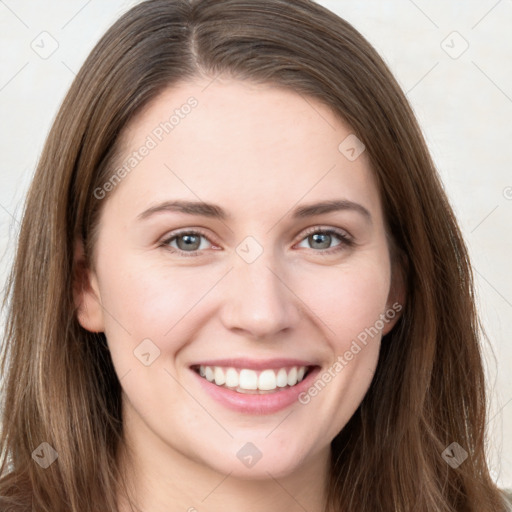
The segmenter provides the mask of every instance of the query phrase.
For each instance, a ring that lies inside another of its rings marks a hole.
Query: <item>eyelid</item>
[[[305,231],[301,231],[300,236],[302,237],[297,241],[300,241],[311,234],[318,232],[323,232],[332,233],[348,241],[355,243],[354,238],[348,231],[344,229],[331,226],[326,226],[319,225],[306,229]]]
[[[201,228],[190,227],[192,228],[185,228],[177,230],[165,235],[162,240],[162,244],[163,243],[167,242],[181,235],[186,234],[196,234],[201,235],[211,241],[210,238],[213,238]]]

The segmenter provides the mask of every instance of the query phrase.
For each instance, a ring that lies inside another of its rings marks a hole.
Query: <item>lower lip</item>
[[[261,415],[274,413],[290,406],[294,403],[298,401],[298,396],[309,388],[315,377],[321,369],[315,366],[301,382],[292,387],[286,388],[280,391],[264,394],[250,394],[240,393],[225,387],[217,386],[199,375],[196,371],[191,370],[196,377],[203,388],[211,397],[224,406],[232,410],[244,413]]]

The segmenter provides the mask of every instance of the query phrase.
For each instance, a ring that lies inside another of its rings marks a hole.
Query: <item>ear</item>
[[[77,308],[77,318],[80,325],[85,329],[92,332],[104,332],[104,317],[97,277],[95,273],[89,268],[86,261],[82,239],[76,239],[74,247],[73,294],[75,307]]]
[[[391,284],[386,307],[386,318],[385,325],[382,331],[383,336],[389,333],[396,324],[402,315],[406,299],[406,281],[405,274],[407,266],[405,258],[401,254],[392,260]]]

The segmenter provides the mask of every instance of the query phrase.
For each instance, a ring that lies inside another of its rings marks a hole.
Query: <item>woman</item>
[[[222,509],[338,511],[506,511],[505,497],[490,479],[484,448],[486,401],[471,269],[464,242],[411,109],[387,67],[366,40],[345,21],[309,0],[149,0],[131,9],[101,39],[76,77],[51,131],[29,193],[8,293],[10,300],[3,365],[5,376],[2,445],[4,455],[0,493],[8,510],[94,511],[218,510]]]

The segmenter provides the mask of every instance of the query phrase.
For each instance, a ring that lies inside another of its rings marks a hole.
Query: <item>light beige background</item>
[[[512,0],[427,1],[423,0],[321,0],[323,4],[349,21],[374,45],[391,68],[407,95],[418,117],[469,246],[476,274],[480,308],[492,349],[485,348],[491,400],[489,422],[490,459],[494,477],[500,486],[512,487],[512,275],[510,268],[512,249],[512,38]],[[130,6],[136,3],[117,0],[54,0],[50,1],[0,0],[0,156],[0,285],[4,285],[7,271],[11,263],[25,194],[46,136],[60,103],[74,76],[94,44],[112,22]]]

